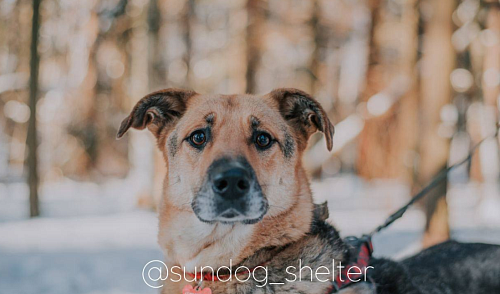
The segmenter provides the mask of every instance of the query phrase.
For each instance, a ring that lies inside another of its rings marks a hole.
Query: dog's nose
[[[238,167],[233,167],[223,171],[221,171],[213,177],[213,188],[214,192],[227,199],[235,199],[240,198],[246,195],[250,188],[250,175],[245,169]]]

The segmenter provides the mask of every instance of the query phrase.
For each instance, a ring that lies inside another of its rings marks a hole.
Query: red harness
[[[369,265],[370,260],[373,252],[373,246],[370,238],[365,236],[359,239],[354,237],[351,241],[353,244],[359,251],[356,260],[345,267],[336,278],[333,282],[332,288],[326,293],[336,293],[345,288],[351,285],[356,283],[355,280],[361,280],[364,276]],[[361,273],[357,272],[352,272],[348,275],[349,270],[354,267],[360,268]]]

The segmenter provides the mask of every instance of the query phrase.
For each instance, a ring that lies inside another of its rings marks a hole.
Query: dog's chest
[[[244,225],[202,224],[193,222],[197,224],[186,228],[181,231],[162,237],[169,240],[160,240],[160,244],[166,244],[164,251],[166,258],[185,268],[187,272],[194,272],[201,267],[208,267],[217,268],[221,266],[239,262],[239,255],[249,240],[252,234],[252,226]]]

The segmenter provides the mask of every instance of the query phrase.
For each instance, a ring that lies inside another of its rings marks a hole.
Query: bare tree
[[[187,67],[186,76],[184,84],[184,87],[193,88],[191,76],[192,67],[191,60],[193,55],[192,32],[192,24],[195,17],[195,0],[187,0],[185,4],[181,22],[182,23],[184,40],[186,48],[186,51],[184,56],[184,60]]]
[[[38,159],[37,158],[37,150],[38,144],[37,135],[36,112],[36,107],[38,92],[38,84],[39,62],[38,45],[40,21],[40,6],[41,0],[33,0],[32,6],[33,8],[32,29],[30,55],[30,72],[29,95],[30,117],[28,126],[27,145],[29,150],[28,159],[28,181],[30,193],[29,201],[30,205],[30,217],[40,216],[38,191],[39,179],[37,168]]]
[[[314,96],[318,90],[319,85],[319,70],[321,62],[323,62],[321,54],[321,50],[326,47],[327,37],[325,34],[325,29],[322,27],[320,19],[321,17],[321,6],[319,2],[315,0],[311,19],[310,21],[313,32],[314,38],[314,42],[315,46],[313,51],[310,65],[311,79],[311,92]]]
[[[148,15],[147,16],[149,41],[148,39],[149,59],[149,86],[150,90],[156,89],[164,84],[166,79],[166,69],[163,64],[162,59],[160,41],[160,31],[161,27],[162,19],[161,11],[158,4],[158,0],[151,0],[149,3]]]
[[[157,0],[150,0],[147,18],[148,24],[148,48],[149,52],[148,57],[148,73],[149,91],[153,91],[165,86],[167,74],[167,68],[164,64],[162,57],[162,51],[164,47],[160,44],[161,36],[160,34],[163,23],[162,11]],[[142,195],[143,206],[155,209],[157,208],[160,202],[163,190],[162,188],[163,182],[163,175],[166,174],[166,167],[163,163],[162,154],[155,148],[151,149],[155,149],[148,159],[150,160],[149,165],[153,165],[152,188],[147,195]]]
[[[417,180],[417,184],[424,185],[428,182],[442,169],[446,167],[449,150],[449,140],[439,136],[437,131],[441,121],[440,112],[443,106],[451,102],[451,94],[450,76],[455,64],[455,53],[451,41],[453,31],[452,14],[455,8],[455,0],[446,0],[434,1],[430,0],[424,2],[432,8],[432,14],[428,15],[424,24],[423,51],[422,63],[419,138],[419,153],[420,157]],[[430,246],[449,239],[448,211],[446,200],[446,182],[443,182],[440,186],[432,191],[425,201],[425,209],[427,217],[426,231],[424,237],[424,246]]]
[[[407,0],[398,2],[397,13],[393,12],[389,13],[387,9],[388,1],[371,1],[372,17],[372,27],[369,58],[369,66],[367,70],[367,83],[364,93],[364,99],[367,103],[367,114],[370,118],[360,136],[358,166],[359,174],[367,178],[402,178],[411,184],[413,176],[412,166],[405,160],[408,156],[409,150],[415,150],[417,117],[415,112],[418,102],[418,87],[414,70],[417,61],[418,21],[418,11],[415,4],[416,0]]]
[[[256,89],[256,82],[255,78],[259,62],[260,57],[259,53],[260,49],[260,38],[262,37],[260,34],[260,27],[264,20],[263,16],[262,7],[263,4],[261,0],[247,0],[246,6],[248,17],[248,23],[246,31],[246,51],[247,57],[246,80],[246,93],[254,93]]]

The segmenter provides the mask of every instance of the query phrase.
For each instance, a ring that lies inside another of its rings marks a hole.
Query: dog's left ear
[[[137,103],[128,117],[123,120],[117,134],[117,138],[121,138],[127,131],[130,127],[141,130],[147,127],[158,139],[162,130],[176,121],[184,114],[188,100],[198,94],[193,91],[171,88],[169,88],[148,94]]]
[[[314,133],[317,131],[323,132],[325,137],[328,150],[331,151],[333,146],[334,127],[328,118],[327,114],[318,102],[308,94],[300,90],[291,88],[282,88],[273,90],[269,95],[278,103],[279,110],[282,116],[296,129],[306,136],[306,140]]]

